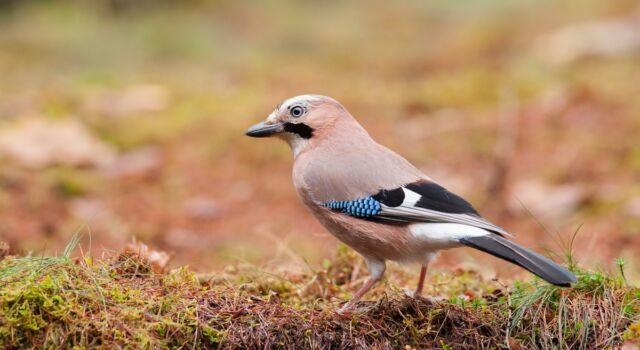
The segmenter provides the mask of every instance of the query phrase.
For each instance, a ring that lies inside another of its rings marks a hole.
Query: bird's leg
[[[380,280],[380,278],[376,279],[372,278],[369,278],[366,282],[354,295],[347,303],[341,308],[339,310],[340,313],[348,311],[350,311],[354,306],[362,297],[367,292],[372,288],[374,284]]]
[[[420,274],[417,287],[414,293],[414,297],[420,297],[422,292],[426,275],[427,271],[427,266],[424,264],[421,268]]]
[[[366,282],[353,296],[351,300],[341,308],[337,311],[340,313],[343,313],[351,310],[354,306],[373,286],[377,282],[381,279],[385,272],[386,266],[384,261],[367,259],[368,268],[371,274],[370,278]]]

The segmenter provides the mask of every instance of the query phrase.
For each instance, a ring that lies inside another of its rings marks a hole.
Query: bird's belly
[[[407,255],[412,255],[410,243],[408,241],[408,234],[402,229],[374,229],[373,225],[367,223],[363,224],[352,224],[345,220],[333,221],[320,219],[321,223],[337,238],[357,251],[366,257],[376,258],[380,260],[403,260]]]
[[[410,263],[416,262],[424,264],[433,258],[440,247],[430,247],[411,233],[408,226],[384,224],[360,219],[341,214],[322,207],[311,207],[310,209],[319,221],[337,238],[367,258],[374,258],[380,260],[389,260]]]

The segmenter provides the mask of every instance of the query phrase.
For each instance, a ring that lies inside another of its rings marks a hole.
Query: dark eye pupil
[[[296,117],[300,117],[303,113],[304,111],[302,107],[298,106],[294,107],[293,107],[291,111],[292,116]]]

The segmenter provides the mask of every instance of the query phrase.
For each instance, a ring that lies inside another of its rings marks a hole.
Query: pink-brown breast
[[[415,255],[416,242],[406,226],[384,224],[352,217],[342,213],[331,210],[304,199],[305,195],[301,195],[304,203],[312,213],[334,236],[366,257],[376,258],[380,260],[388,260],[401,261],[406,260]]]

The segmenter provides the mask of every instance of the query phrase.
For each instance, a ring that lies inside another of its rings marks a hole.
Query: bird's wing
[[[479,214],[466,200],[431,181],[423,180],[393,189],[382,189],[377,193],[370,196],[349,201],[335,201],[323,202],[324,206],[351,216],[369,220],[400,224],[423,223],[453,223],[467,225],[484,229],[502,235],[512,236],[507,231],[484,219]]]

